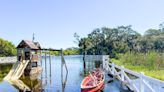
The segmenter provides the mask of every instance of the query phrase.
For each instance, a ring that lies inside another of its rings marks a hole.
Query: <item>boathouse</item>
[[[27,66],[25,70],[27,74],[28,73],[29,73],[31,69],[36,68],[38,67],[38,63],[40,55],[39,50],[40,48],[41,50],[41,47],[39,43],[38,42],[34,42],[27,40],[23,40],[18,44],[17,49],[17,58],[18,62],[20,62],[24,60],[29,60],[28,66]]]

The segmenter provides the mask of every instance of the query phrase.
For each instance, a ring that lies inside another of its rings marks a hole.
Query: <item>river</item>
[[[53,56],[51,59],[51,73],[50,70],[49,61],[48,57],[45,64],[45,58],[43,56],[42,63],[43,71],[41,75],[35,80],[31,80],[28,78],[22,79],[22,83],[23,81],[29,88],[35,92],[41,91],[44,92],[79,92],[81,91],[80,86],[80,84],[84,77],[85,76],[83,66],[83,61],[82,56],[77,55],[77,56],[64,56],[68,70],[68,74],[67,72],[66,74],[65,67],[63,67],[64,72],[63,73],[63,79],[61,76],[61,58],[58,56]],[[101,91],[106,92],[120,92],[122,89],[120,84],[119,81],[115,80],[113,82],[109,83],[108,82],[110,79],[110,77],[106,75],[105,84],[105,86],[103,90]],[[1,80],[3,81],[0,81],[0,92],[20,92],[23,91],[13,84],[8,83],[10,82],[5,81]],[[96,65],[94,61],[89,61],[92,63],[85,63],[88,65],[86,65],[88,69],[92,70],[95,66]],[[6,69],[10,69],[11,65],[5,65],[1,65],[0,71],[6,71]],[[5,66],[5,68],[3,67]],[[40,64],[41,66],[41,63]],[[46,68],[45,66],[46,65]]]

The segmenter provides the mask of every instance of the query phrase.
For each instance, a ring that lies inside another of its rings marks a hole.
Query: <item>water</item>
[[[81,92],[80,85],[80,84],[83,79],[85,75],[84,76],[83,65],[83,61],[81,56],[65,56],[65,60],[67,65],[68,71],[68,73],[67,74],[64,66],[63,69],[63,77],[62,79],[61,72],[61,58],[56,56],[54,57],[52,57],[51,68],[51,74],[50,72],[49,59],[48,57],[46,63],[45,62],[44,57],[43,59],[42,68],[43,66],[43,71],[41,75],[35,80],[31,80],[28,78],[26,78],[22,80],[24,84],[26,84],[29,88],[35,92],[72,92]],[[121,88],[119,81],[115,80],[111,83],[107,83],[110,78],[106,75],[105,83],[106,83],[104,88],[103,91],[104,92],[120,92]],[[0,84],[0,92],[20,92],[22,91],[17,85],[13,84],[12,85],[6,81],[1,81]],[[88,70],[91,66],[93,68],[95,64],[87,63],[87,67],[89,67]],[[47,66],[48,67],[45,67],[45,63]],[[1,69],[1,71],[5,71],[3,70]],[[47,71],[47,72],[45,71],[46,69]]]

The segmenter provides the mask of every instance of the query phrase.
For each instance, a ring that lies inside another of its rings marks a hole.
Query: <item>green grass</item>
[[[155,78],[160,80],[164,80],[164,69],[157,69],[151,66],[154,66],[152,65],[148,65],[140,64],[136,64],[136,65],[131,62],[127,61],[122,62],[121,59],[111,59],[111,61],[118,65],[122,66],[123,64],[124,67],[133,71],[140,72],[144,72],[145,75]],[[146,63],[146,61],[141,62],[144,63]],[[132,60],[134,60],[133,58]]]

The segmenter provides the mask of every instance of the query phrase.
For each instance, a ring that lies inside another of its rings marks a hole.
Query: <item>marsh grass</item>
[[[118,54],[118,59],[111,59],[112,61],[113,62],[119,65],[123,65],[125,68],[138,72],[144,72],[145,75],[156,78],[162,80],[164,80],[164,53],[151,52],[147,53],[141,53],[127,52],[129,53],[122,54]]]

